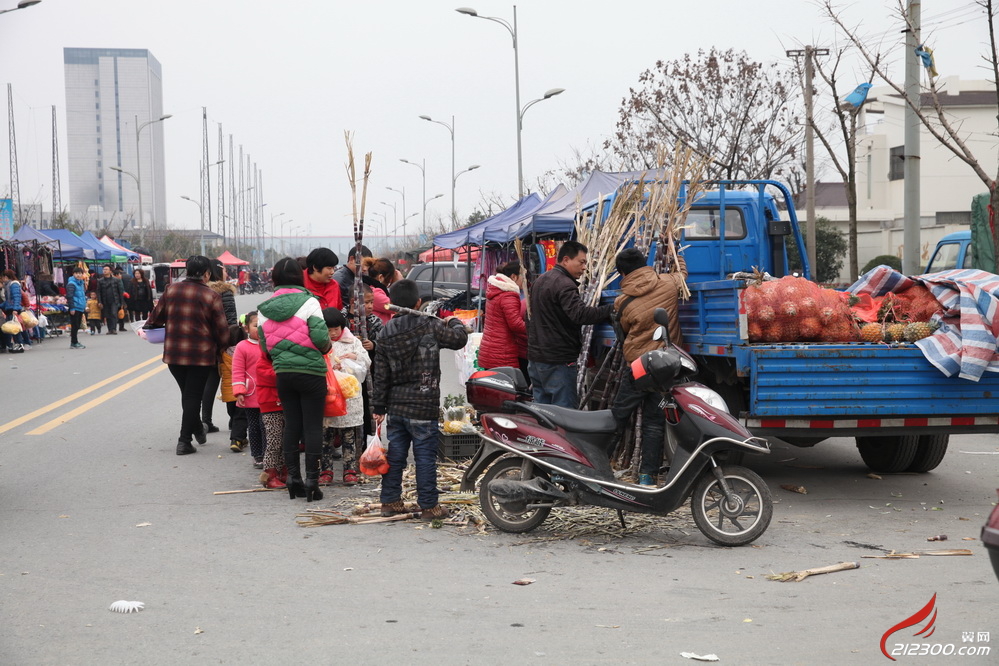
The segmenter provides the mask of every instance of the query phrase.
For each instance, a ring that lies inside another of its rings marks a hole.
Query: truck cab
[[[973,255],[971,249],[971,230],[964,230],[946,235],[938,243],[925,269],[925,273],[938,272],[946,270],[957,269],[973,268]]]

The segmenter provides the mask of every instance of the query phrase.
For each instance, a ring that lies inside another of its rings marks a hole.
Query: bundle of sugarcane
[[[420,517],[420,512],[411,512],[388,517],[374,516],[353,516],[330,510],[311,509],[306,513],[296,515],[296,523],[303,527],[315,527],[328,525],[351,524],[369,524],[401,521]]]
[[[514,240],[514,246],[515,252],[521,267],[520,272],[525,305],[527,316],[530,317],[531,309],[527,277],[527,267],[524,260],[523,245],[522,239],[518,238]]]
[[[369,180],[372,153],[365,154],[365,159],[360,207],[358,212],[356,174],[352,143],[352,136],[351,132],[344,132],[347,151],[347,159],[346,170],[352,195],[353,227],[355,246],[355,277],[351,297],[351,308],[355,315],[355,334],[362,339],[367,339],[367,323],[364,302],[364,287],[362,277],[362,253],[365,209],[366,205],[366,193]]]
[[[662,210],[665,215],[666,223],[659,228],[657,251],[654,264],[657,272],[665,272],[673,266],[678,265],[678,252],[677,244],[682,229],[686,228],[686,220],[692,204],[700,198],[708,184],[704,179],[711,161],[709,157],[695,152],[687,146],[677,145],[671,163],[670,172],[661,193],[663,200]],[[680,297],[685,300],[689,295],[689,291],[684,283]]]

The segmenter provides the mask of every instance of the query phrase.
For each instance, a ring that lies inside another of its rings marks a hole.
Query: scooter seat
[[[546,418],[554,424],[568,431],[591,433],[611,433],[617,429],[617,422],[613,415],[611,410],[583,411],[545,404],[522,403],[521,407]]]

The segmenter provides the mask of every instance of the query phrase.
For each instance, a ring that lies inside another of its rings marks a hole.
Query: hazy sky
[[[422,182],[420,170],[398,160],[426,161],[426,196],[445,195],[428,206],[428,219],[450,213],[451,140],[447,128],[418,119],[420,115],[455,123],[456,170],[482,165],[457,179],[458,216],[465,217],[486,198],[516,199],[517,181],[513,48],[509,32],[498,24],[454,12],[466,2],[481,15],[513,20],[512,4],[477,0],[298,0],[294,2],[246,0],[44,0],[40,5],[0,16],[0,83],[12,83],[22,203],[40,201],[51,208],[51,105],[58,107],[63,205],[69,205],[63,57],[63,47],[148,48],[162,65],[165,120],[167,211],[170,225],[193,228],[199,225],[198,208],[179,197],[198,198],[202,135],[201,107],[207,106],[212,157],[217,154],[217,122],[263,171],[266,221],[278,213],[318,235],[351,233],[351,198],[345,171],[344,130],[352,130],[359,172],[363,153],[374,153],[367,205],[369,225],[386,213],[391,233],[393,210],[379,202],[396,203],[399,225],[402,221],[402,197],[386,188],[405,189],[407,215],[421,210]],[[799,0],[731,0],[598,2],[594,0],[533,0],[517,5],[522,106],[558,86],[567,92],[532,107],[524,117],[523,169],[529,189],[536,189],[537,177],[571,159],[573,149],[599,145],[614,129],[620,102],[643,70],[702,48],[737,48],[764,62],[784,58],[784,51],[806,43],[832,47],[835,33],[815,3]],[[972,0],[923,0],[924,38],[935,51],[940,74],[975,79],[987,77],[980,58],[987,36],[983,11]],[[844,15],[873,41],[901,39],[891,3],[866,0],[850,4]],[[0,144],[9,155],[7,132],[1,132]],[[409,220],[409,233],[422,222],[418,215]],[[0,193],[10,190],[5,168]],[[0,0],[2,10],[16,5],[16,0]]]

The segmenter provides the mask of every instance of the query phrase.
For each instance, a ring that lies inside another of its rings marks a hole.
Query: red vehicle
[[[982,530],[981,537],[982,541],[988,550],[995,575],[999,580],[999,503],[993,509],[985,525]],[[996,493],[999,494],[999,488]]]

